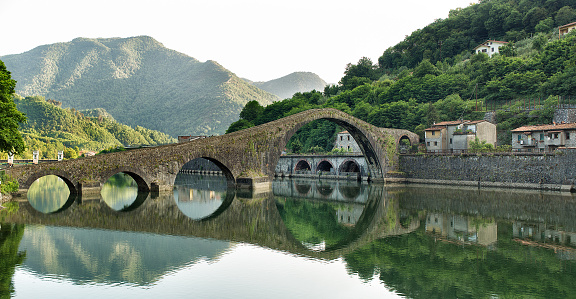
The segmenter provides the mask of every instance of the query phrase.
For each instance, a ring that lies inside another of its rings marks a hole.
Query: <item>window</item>
[[[542,133],[540,133],[540,141],[543,141],[544,139],[544,134]]]
[[[348,136],[348,141],[350,141],[350,136]]]
[[[491,51],[494,52],[495,48],[493,47],[492,46]]]
[[[568,132],[565,133],[566,137],[566,140],[569,140],[570,138],[570,133]]]
[[[427,146],[430,146],[430,142],[427,142]]]
[[[437,141],[434,141],[434,146],[437,146]]]
[[[450,144],[452,144],[452,138],[450,138],[449,141]]]
[[[520,141],[521,140],[521,136],[519,133],[517,136],[517,140]]]
[[[344,140],[343,139],[343,136],[340,136],[340,141]]]

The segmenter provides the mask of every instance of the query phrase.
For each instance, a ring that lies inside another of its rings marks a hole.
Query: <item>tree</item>
[[[576,10],[569,6],[564,6],[558,10],[555,17],[557,27],[558,26],[562,26],[569,23],[576,21]]]
[[[262,113],[264,111],[264,107],[260,105],[259,101],[253,100],[247,103],[244,107],[240,113],[240,118],[248,121],[253,123],[255,119],[259,117]]]
[[[22,136],[18,130],[19,124],[27,122],[25,115],[17,110],[13,97],[16,81],[11,78],[11,73],[6,68],[4,63],[0,59],[0,151],[16,154],[22,153],[25,149],[25,145]]]

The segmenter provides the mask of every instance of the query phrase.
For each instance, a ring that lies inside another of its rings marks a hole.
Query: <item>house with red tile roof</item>
[[[573,22],[559,27],[559,37],[561,37],[564,35],[568,34],[570,31],[575,30],[576,30],[576,22]]]
[[[466,120],[459,120],[455,121],[447,121],[435,123],[432,127],[425,129],[425,141],[427,152],[464,152],[468,150],[470,142],[477,138],[481,141],[485,141],[490,144],[496,146],[496,125],[484,120],[478,120],[474,121]]]
[[[490,57],[494,54],[499,53],[499,48],[507,44],[509,42],[492,40],[488,40],[474,48],[474,50],[477,54],[482,53],[486,53]]]
[[[576,123],[562,123],[558,124],[554,123],[553,124],[525,126],[512,130],[512,151],[537,152],[552,151],[560,147],[576,147]]]

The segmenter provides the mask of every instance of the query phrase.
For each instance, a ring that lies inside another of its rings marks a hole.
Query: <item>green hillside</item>
[[[140,37],[99,39],[77,38],[70,42],[40,46],[25,53],[0,57],[12,74],[13,79],[17,81],[16,92],[24,96],[40,96],[61,100],[64,107],[73,107],[80,110],[84,109],[103,108],[121,122],[131,126],[142,125],[174,136],[181,135],[222,134],[230,123],[238,119],[238,115],[243,105],[250,100],[256,100],[265,106],[278,98],[243,81],[214,61],[201,62],[184,54],[168,49],[151,37],[141,36]]]
[[[23,97],[16,95],[15,100],[18,110],[26,114],[28,121],[20,128],[27,146],[27,151],[20,157],[31,158],[32,150],[39,150],[42,158],[56,159],[57,151],[76,148],[80,150],[89,150],[98,151],[112,147],[121,146],[159,145],[177,142],[175,139],[163,133],[138,126],[132,128],[107,117],[106,111],[102,109],[83,111],[72,109],[63,109],[60,102],[52,100],[45,101],[43,97]]]
[[[464,9],[453,11],[448,19],[437,21],[407,37],[404,41],[386,50],[377,64],[364,57],[355,64],[347,65],[344,76],[337,85],[328,85],[323,92],[296,93],[292,98],[263,107],[255,105],[246,105],[239,121],[232,124],[227,133],[263,123],[307,109],[329,107],[339,109],[379,127],[407,129],[417,133],[423,138],[424,130],[436,122],[460,119],[482,119],[486,111],[496,108],[498,144],[504,146],[511,144],[510,130],[528,124],[551,123],[555,110],[559,102],[576,104],[576,30],[560,39],[555,24],[576,21],[576,1],[554,1],[555,6],[550,6],[552,2],[491,0],[474,4]],[[294,142],[305,151],[312,151],[317,146],[330,150],[321,137],[335,133],[335,127],[328,132],[318,129],[326,124],[304,127],[289,144],[289,150]],[[519,13],[523,21],[509,27],[499,36],[489,29],[497,8],[502,6],[511,7]],[[501,53],[490,57],[486,53],[474,54],[474,47],[489,37],[500,39],[512,36],[512,32],[517,32],[526,37],[501,48]],[[444,40],[463,38],[467,40],[457,44],[460,48],[446,54],[447,45],[445,41],[441,45],[435,42],[439,38]],[[543,11],[547,13],[539,16],[538,23],[533,19],[534,11]],[[466,22],[474,22],[476,27],[472,28],[470,24],[460,24],[465,16]],[[528,105],[535,109],[528,111],[521,108]]]
[[[282,99],[289,98],[298,92],[308,92],[314,90],[323,90],[327,83],[316,74],[309,72],[295,72],[277,79],[264,82],[252,82],[245,79],[248,82],[261,89],[278,96]]]

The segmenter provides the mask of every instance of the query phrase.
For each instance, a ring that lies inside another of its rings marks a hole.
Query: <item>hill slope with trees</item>
[[[251,100],[256,100],[264,106],[279,98],[247,83],[214,61],[201,62],[184,54],[168,49],[151,37],[141,36],[129,38],[101,38],[97,39],[77,38],[70,42],[40,46],[25,53],[0,57],[12,73],[13,79],[17,80],[16,92],[24,96],[42,96],[48,99],[57,99],[62,102],[64,107],[73,107],[80,110],[84,109],[103,108],[121,122],[131,126],[142,125],[167,133],[173,136],[182,135],[220,134],[236,119],[244,104]]]
[[[96,110],[80,111],[73,108],[61,109],[62,103],[54,100],[46,100],[42,97],[23,97],[16,95],[14,99],[18,109],[27,116],[28,121],[20,127],[26,147],[25,151],[17,157],[32,158],[32,151],[40,150],[40,158],[55,159],[58,151],[65,151],[68,157],[73,157],[80,150],[89,150],[98,151],[114,147],[131,146],[152,146],[177,142],[175,139],[166,134],[138,126],[133,128],[120,123],[109,117],[105,110],[101,109]],[[5,152],[0,154],[6,156]]]

